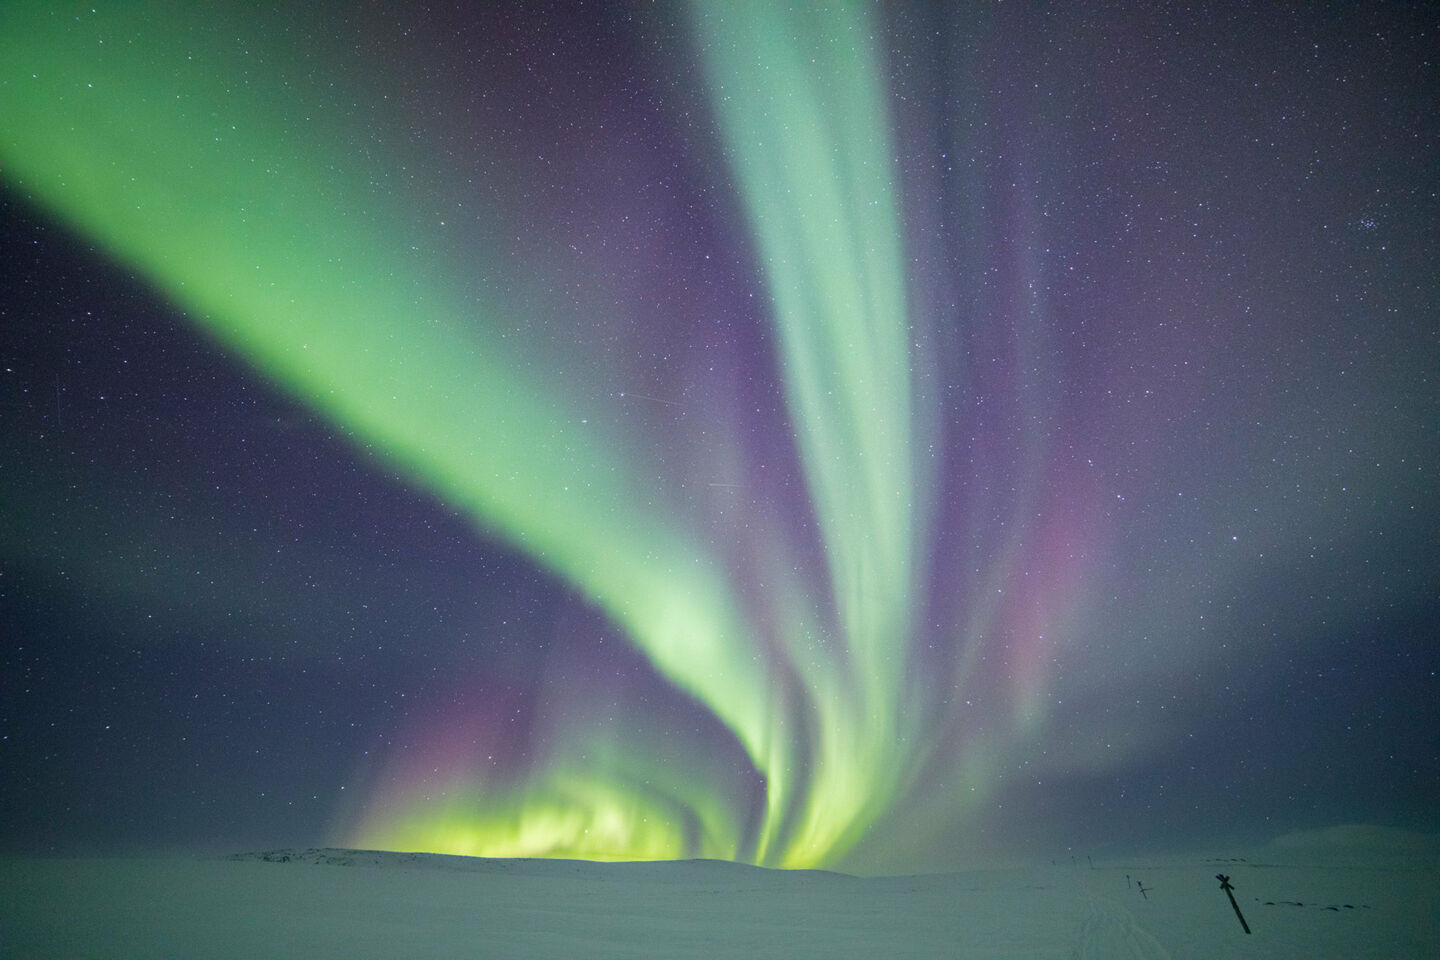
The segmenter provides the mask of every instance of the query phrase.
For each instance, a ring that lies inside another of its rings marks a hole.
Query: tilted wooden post
[[[1229,881],[1229,877],[1223,874],[1217,874],[1216,877],[1221,883],[1221,889],[1227,893],[1233,909],[1246,935],[1251,934],[1251,931],[1242,914],[1233,894],[1233,888]]]

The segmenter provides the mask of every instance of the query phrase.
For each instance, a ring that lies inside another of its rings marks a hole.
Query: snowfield
[[[360,958],[376,957],[615,958],[932,958],[1431,958],[1440,955],[1440,863],[1434,838],[1351,828],[1278,841],[1245,856],[1175,856],[1071,862],[925,876],[861,878],[820,871],[778,871],[714,861],[635,863],[485,859],[330,849],[268,851],[222,859],[0,860],[0,954],[5,957]],[[1246,936],[1215,876],[1227,874],[1253,934]]]

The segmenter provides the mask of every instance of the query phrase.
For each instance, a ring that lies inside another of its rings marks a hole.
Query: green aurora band
[[[580,590],[676,685],[732,730],[764,788],[763,811],[756,823],[739,788],[704,763],[704,746],[618,731],[575,720],[542,768],[515,782],[493,782],[472,770],[450,785],[443,804],[397,795],[374,799],[347,839],[359,845],[482,855],[611,858],[722,857],[788,867],[836,864],[915,782],[926,759],[908,700],[917,550],[930,482],[917,471],[917,399],[886,98],[867,7],[793,14],[758,2],[697,5],[692,18],[723,143],[765,273],[783,364],[783,383],[825,555],[827,591],[821,596],[780,559],[800,549],[775,536],[768,619],[748,609],[732,572],[683,511],[653,491],[653,474],[615,421],[586,422],[586,396],[496,331],[548,320],[524,315],[457,279],[485,266],[485,235],[435,238],[434,217],[415,196],[373,188],[375,169],[423,158],[344,155],[367,134],[314,67],[286,74],[284,64],[305,60],[296,38],[237,43],[235,25],[210,8],[121,6],[95,14],[87,7],[13,1],[0,8],[0,154],[6,182],[143,276],[216,340],[407,477]],[[377,108],[372,123],[400,127]]]
[[[758,0],[752,3],[707,5],[696,18],[714,104],[766,274],[780,336],[786,392],[823,538],[840,639],[831,673],[807,675],[820,743],[810,781],[815,797],[797,825],[793,843],[802,861],[821,861],[848,848],[903,787],[905,755],[899,740],[917,732],[902,727],[900,703],[909,643],[916,492],[912,471],[912,391],[900,224],[892,188],[888,114],[872,39],[875,28],[860,5],[792,11]]]

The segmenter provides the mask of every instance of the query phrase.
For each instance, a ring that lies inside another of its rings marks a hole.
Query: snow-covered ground
[[[712,861],[603,864],[571,861],[491,860],[339,850],[277,851],[228,859],[0,860],[0,954],[5,957],[352,958],[494,957],[993,958],[1432,958],[1440,956],[1440,863],[1434,838],[1352,828],[1278,841],[1247,854],[1170,856],[1088,862],[1084,856],[1035,866],[909,877],[861,878],[815,871],[783,872]],[[1228,874],[1252,934],[1246,936],[1215,874]]]

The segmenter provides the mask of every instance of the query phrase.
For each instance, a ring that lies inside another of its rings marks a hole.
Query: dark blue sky
[[[1225,842],[1356,820],[1433,830],[1440,805],[1440,496],[1436,27],[1427,8],[1383,4],[1213,12],[1133,5],[962,13],[937,4],[872,12],[880,130],[892,167],[873,189],[856,174],[835,218],[862,221],[874,188],[891,200],[906,315],[867,314],[877,347],[829,354],[792,331],[765,226],[786,209],[745,177],[748,142],[716,91],[718,28],[629,5],[477,15],[433,12],[404,23],[323,4],[297,25],[227,10],[210,26],[168,25],[180,47],[234,31],[276,77],[321,76],[339,121],[378,124],[373,153],[296,140],[295,168],[377,170],[376,206],[475,202],[463,233],[427,227],[428,275],[520,317],[473,320],[474,342],[513,352],[515,379],[609,433],[622,480],[564,461],[649,524],[614,537],[616,567],[688,543],[746,637],[725,636],[734,663],[756,663],[779,763],[768,767],[747,733],[750,687],[707,688],[660,653],[649,621],[549,546],[550,527],[468,501],[403,441],[348,418],[224,335],[186,299],[185,284],[59,202],[34,176],[3,173],[29,142],[0,145],[0,843],[5,852],[254,847],[446,836],[445,852],[507,852],[495,837],[563,797],[590,815],[621,793],[625,811],[668,810],[684,854],[760,859],[765,836],[798,844],[808,823],[865,796],[822,863],[844,869],[937,869],[981,854]],[[869,406],[828,434],[845,405],[809,407],[800,381],[808,359],[864,398],[888,332],[901,331],[909,447],[880,444],[900,428]],[[896,532],[826,499],[887,450],[905,450],[907,561],[846,578]],[[217,237],[244,236],[254,203],[221,172],[207,192],[169,192],[181,218],[208,218]],[[904,598],[903,635],[869,648],[853,612],[887,589]],[[435,404],[414,423],[424,443],[506,415]],[[814,93],[833,159],[859,155],[842,101]],[[484,447],[475,478],[531,463],[512,443]],[[876,782],[839,793],[831,774],[851,747]],[[575,542],[621,526],[594,493],[594,529],[573,528]],[[333,245],[339,220],[313,223],[299,249]],[[392,386],[378,375],[344,389],[380,403]],[[828,436],[843,471],[818,463],[812,435]],[[378,328],[359,315],[335,321],[358,341]],[[804,272],[845,282],[847,265],[805,263]],[[765,804],[783,777],[796,784],[778,815]],[[14,76],[0,109],[32,105]],[[465,823],[492,839],[460,850]],[[585,849],[559,839],[531,854]],[[392,378],[425,379],[397,360]],[[214,280],[244,291],[253,275]]]

